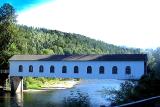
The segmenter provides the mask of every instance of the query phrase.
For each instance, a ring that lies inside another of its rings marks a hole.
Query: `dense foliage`
[[[21,26],[17,25],[20,35],[23,36],[26,41],[25,43],[23,39],[23,43],[26,44],[24,48],[27,50],[24,52],[19,49],[16,50],[18,50],[23,54],[27,54],[25,53],[32,54],[100,54],[107,53],[105,54],[122,53],[140,53],[140,49],[133,49],[122,47],[120,47],[105,43],[101,41],[97,41],[78,34],[68,33],[61,32],[56,30],[50,30],[39,28],[34,28],[25,26]]]
[[[112,101],[111,102],[112,107],[113,106],[125,103],[130,102],[133,100],[134,96],[135,93],[133,91],[135,87],[135,82],[131,81],[126,81],[120,84],[120,89],[116,90],[117,89],[105,89],[104,88],[103,93],[107,99],[108,100]],[[109,96],[111,97],[107,98],[108,94]]]
[[[63,103],[65,104],[62,106],[69,107],[90,107],[89,103],[90,105],[90,99],[88,95],[88,93],[84,93],[83,91],[83,93],[79,90],[74,90],[76,91],[71,90],[70,92],[70,96],[64,98]]]

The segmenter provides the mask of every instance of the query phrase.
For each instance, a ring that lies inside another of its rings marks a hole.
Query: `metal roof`
[[[90,55],[86,54],[88,55],[15,55],[13,56],[8,60],[13,61],[146,61],[147,59],[147,55],[145,54],[88,54]]]

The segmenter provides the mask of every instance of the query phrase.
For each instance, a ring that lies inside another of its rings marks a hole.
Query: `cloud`
[[[24,24],[30,26],[45,27],[45,28],[61,30],[61,31],[79,33],[95,39],[105,41],[105,42],[123,46],[143,48],[155,48],[160,46],[160,16],[159,12],[160,8],[160,1],[156,0],[153,1],[149,0],[136,0],[132,1],[128,0],[55,0],[55,1],[38,6],[19,13],[18,22],[20,24]]]

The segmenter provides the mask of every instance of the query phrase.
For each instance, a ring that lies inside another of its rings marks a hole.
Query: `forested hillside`
[[[140,49],[134,49],[117,46],[105,43],[101,41],[97,41],[93,39],[91,39],[82,35],[70,33],[67,33],[55,30],[49,30],[41,28],[35,28],[24,26],[17,25],[16,27],[18,32],[17,35],[20,38],[17,38],[18,44],[16,43],[12,43],[11,47],[9,48],[18,54],[118,54],[129,53],[127,54],[134,53],[140,53]]]
[[[8,66],[7,62],[10,57],[15,54],[119,54],[128,53],[126,54],[135,53],[140,53],[140,49],[136,49],[117,46],[92,39],[79,34],[60,32],[62,31],[43,29],[45,28],[36,28],[19,25],[16,22],[16,18],[17,16],[14,8],[9,4],[4,4],[0,9],[0,51],[0,62],[1,68],[5,68]]]

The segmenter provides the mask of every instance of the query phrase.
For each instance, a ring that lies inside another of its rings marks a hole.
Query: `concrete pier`
[[[23,77],[12,76],[11,78],[10,76],[11,90],[12,95],[13,94],[18,93],[22,93],[23,91]]]

